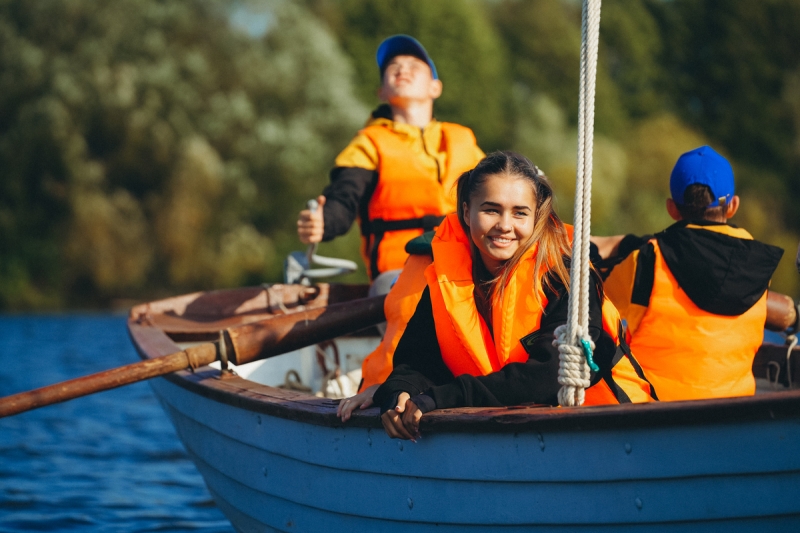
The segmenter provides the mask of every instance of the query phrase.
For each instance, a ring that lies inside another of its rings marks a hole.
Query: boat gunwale
[[[500,433],[551,430],[599,430],[715,424],[747,421],[795,419],[800,417],[800,389],[790,391],[766,393],[755,396],[720,399],[569,408],[522,406],[495,408],[464,408],[439,410],[426,414],[421,423],[422,432],[483,432]],[[337,401],[294,391],[289,391],[253,382],[232,374],[221,377],[221,372],[208,366],[193,371],[185,370],[164,376],[168,381],[201,396],[255,413],[328,427],[382,428],[376,407],[354,414],[346,424],[336,416]],[[180,347],[163,331],[155,326],[138,323],[133,317],[128,322],[129,334],[141,358],[147,359],[179,351]]]

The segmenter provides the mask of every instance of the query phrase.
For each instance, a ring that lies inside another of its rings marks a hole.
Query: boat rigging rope
[[[564,406],[577,406],[583,403],[585,389],[590,386],[590,366],[597,370],[591,358],[594,345],[590,337],[588,327],[589,320],[590,268],[590,233],[594,111],[601,0],[582,0],[582,29],[580,75],[577,166],[574,217],[574,233],[570,276],[571,286],[569,300],[568,323],[556,329],[554,344],[559,350],[559,375],[558,380],[561,385],[558,395],[559,405]]]
[[[786,337],[786,343],[788,347],[787,351],[786,360],[787,381],[789,390],[793,388],[792,378],[791,359],[793,350],[798,344],[798,338],[796,334],[792,334]]]

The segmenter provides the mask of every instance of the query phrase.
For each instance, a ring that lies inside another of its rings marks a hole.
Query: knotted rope
[[[601,0],[583,0],[582,11],[582,43],[581,48],[577,164],[574,221],[574,233],[571,270],[571,286],[567,324],[556,329],[554,344],[559,350],[560,362],[558,380],[562,387],[557,395],[561,406],[574,406],[583,404],[585,389],[590,386],[590,375],[591,353],[595,349],[588,332],[590,281],[590,236],[594,109],[597,65]]]

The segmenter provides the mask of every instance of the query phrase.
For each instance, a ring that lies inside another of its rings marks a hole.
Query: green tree
[[[493,5],[493,14],[509,54],[511,65],[511,74],[515,83],[523,85],[532,95],[545,94],[566,111],[570,124],[577,124],[580,70],[581,26],[580,3],[563,0],[503,0]],[[614,136],[620,134],[626,124],[627,114],[620,101],[619,92],[609,72],[605,48],[601,43],[596,90],[595,126],[598,133]]]
[[[627,115],[635,119],[658,113],[664,109],[666,96],[662,81],[663,71],[659,63],[659,57],[663,50],[661,35],[656,18],[648,8],[645,0],[619,0],[602,4],[601,33],[602,50],[609,73],[619,92],[619,100]]]
[[[250,4],[205,1],[93,0],[55,0],[48,2],[0,1],[0,265],[0,308],[95,304],[120,295],[134,296],[277,279],[283,254],[291,244],[297,210],[325,183],[328,165],[367,112],[353,94],[351,68],[329,32],[308,12],[290,2]],[[236,10],[264,23],[262,34],[254,36],[230,24]]]
[[[670,75],[663,77],[676,108],[682,117],[709,134],[711,138],[723,143],[736,157],[752,165],[773,170],[786,175],[791,169],[793,146],[799,132],[791,117],[790,105],[783,96],[791,83],[791,73],[800,67],[800,3],[795,0],[766,0],[758,2],[744,0],[670,1],[649,0],[650,9],[658,18],[665,43],[670,43],[662,50],[662,63]],[[800,192],[800,175],[795,174],[792,179],[795,192]]]
[[[561,217],[570,221],[574,190],[581,4],[573,0],[457,0],[437,3],[420,0],[267,0],[51,0],[44,2],[0,0],[0,310],[106,303],[117,296],[140,298],[181,291],[277,280],[284,255],[297,245],[294,224],[298,210],[324,187],[334,157],[366,119],[380,86],[374,56],[379,41],[396,32],[419,37],[436,61],[446,91],[436,105],[436,117],[472,126],[484,150],[515,148],[532,158],[554,181]],[[682,152],[706,142],[731,157],[743,203],[735,221],[761,239],[794,251],[800,226],[800,212],[792,204],[800,189],[800,8],[797,0],[744,1],[621,0],[603,5],[596,113],[593,226],[597,233],[652,232],[670,223],[663,205],[671,166]],[[322,245],[321,252],[355,258],[359,236],[356,228],[345,237]],[[788,252],[772,287],[797,295],[798,279]]]
[[[432,2],[425,0],[307,0],[307,4],[334,30],[344,49],[353,59],[357,74],[359,91],[362,100],[374,106],[378,103],[377,95],[380,79],[375,59],[375,53],[381,41],[392,34],[409,34],[421,41],[433,59],[444,86],[443,94],[435,103],[435,114],[438,119],[460,123],[473,129],[481,147],[488,151],[507,147],[510,139],[509,113],[509,81],[505,50],[484,4],[475,0],[458,0],[443,2]]]

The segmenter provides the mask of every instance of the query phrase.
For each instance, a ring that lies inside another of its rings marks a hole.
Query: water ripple
[[[232,527],[216,506],[148,385],[140,383],[36,410],[0,420],[0,532],[79,530],[105,532],[169,531],[173,532],[232,533]],[[104,315],[67,315],[63,316],[0,316],[0,351],[4,356],[4,364],[0,366],[0,397],[126,364],[139,360],[129,341],[123,317]]]

